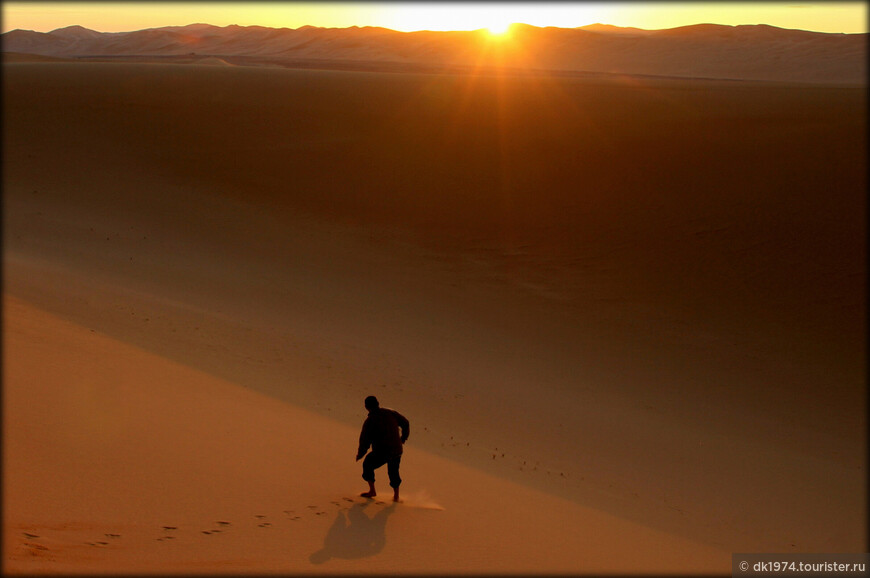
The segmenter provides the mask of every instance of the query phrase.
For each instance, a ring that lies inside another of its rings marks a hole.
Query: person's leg
[[[371,498],[377,496],[374,484],[375,480],[375,474],[374,470],[380,467],[387,461],[374,452],[370,452],[365,458],[363,462],[363,479],[369,483],[369,491],[361,494],[362,497]]]
[[[399,487],[402,481],[399,473],[399,469],[401,460],[401,456],[394,457],[387,462],[390,485],[394,491],[394,495],[393,499],[396,503],[400,501],[399,494]]]

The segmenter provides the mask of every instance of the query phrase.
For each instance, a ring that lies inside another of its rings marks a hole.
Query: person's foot
[[[370,492],[365,492],[360,494],[361,497],[368,498],[374,498],[376,495],[377,494],[373,491],[368,491]]]
[[[399,494],[397,490],[395,493],[394,491],[393,501],[397,503],[401,501],[399,497]]]

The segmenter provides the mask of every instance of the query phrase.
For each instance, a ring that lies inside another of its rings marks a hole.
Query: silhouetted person
[[[399,474],[399,468],[404,444],[409,435],[409,421],[403,416],[394,410],[380,407],[376,396],[370,396],[365,399],[365,407],[369,412],[362,428],[356,461],[364,457],[370,446],[372,450],[364,459],[362,476],[369,484],[369,491],[361,494],[362,497],[371,498],[376,496],[374,470],[386,464],[391,487],[394,489],[394,501],[399,502],[399,487],[402,481]]]

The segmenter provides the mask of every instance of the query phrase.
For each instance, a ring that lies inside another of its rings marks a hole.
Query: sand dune
[[[362,499],[353,491],[361,481],[352,457],[357,430],[193,370],[52,316],[16,299],[5,301],[6,327],[4,379],[7,384],[7,483],[4,570],[15,573],[222,572],[343,573],[512,571],[563,572],[583,569],[626,571],[697,569],[710,572],[722,566],[723,552],[599,512],[450,462],[421,450],[409,451],[404,466],[418,481],[410,484],[402,505]],[[633,557],[619,556],[620,542],[632,539]],[[430,480],[439,501],[426,494]]]
[[[220,58],[214,57],[207,57],[196,60],[196,64],[200,65],[219,66],[233,66],[225,60]]]
[[[101,33],[75,26],[44,33],[16,29],[2,35],[3,50],[63,57],[181,57],[193,54],[220,57],[235,63],[251,63],[254,58],[294,67],[300,60],[313,61],[326,68],[345,67],[351,62],[384,68],[424,66],[435,69],[498,69],[575,72],[829,83],[865,84],[866,80],[866,34],[832,34],[783,29],[764,25],[740,26],[700,25],[653,31],[596,24],[574,29],[515,25],[509,38],[495,40],[486,31],[454,32],[399,32],[383,28],[364,27],[325,29],[308,26],[297,29],[231,26],[223,27],[196,24],[118,33]]]
[[[865,89],[686,80],[404,74],[81,62],[4,64],[4,369],[6,444],[5,568],[20,571],[202,571],[367,572],[729,572],[730,552],[859,551],[865,546]],[[369,392],[412,418],[405,470],[407,505],[363,504],[354,444]]]
[[[33,54],[10,52],[3,52],[2,54],[3,62],[7,62],[11,63],[16,62],[73,62],[73,60],[62,58],[58,58]]]

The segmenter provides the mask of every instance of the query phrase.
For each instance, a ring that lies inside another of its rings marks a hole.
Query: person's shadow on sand
[[[371,518],[363,511],[371,502],[356,504],[346,512],[340,511],[326,536],[323,548],[312,554],[308,559],[315,564],[321,564],[333,558],[348,559],[354,559],[373,556],[382,550],[386,542],[385,529],[387,517],[395,511],[395,503],[383,508]]]

